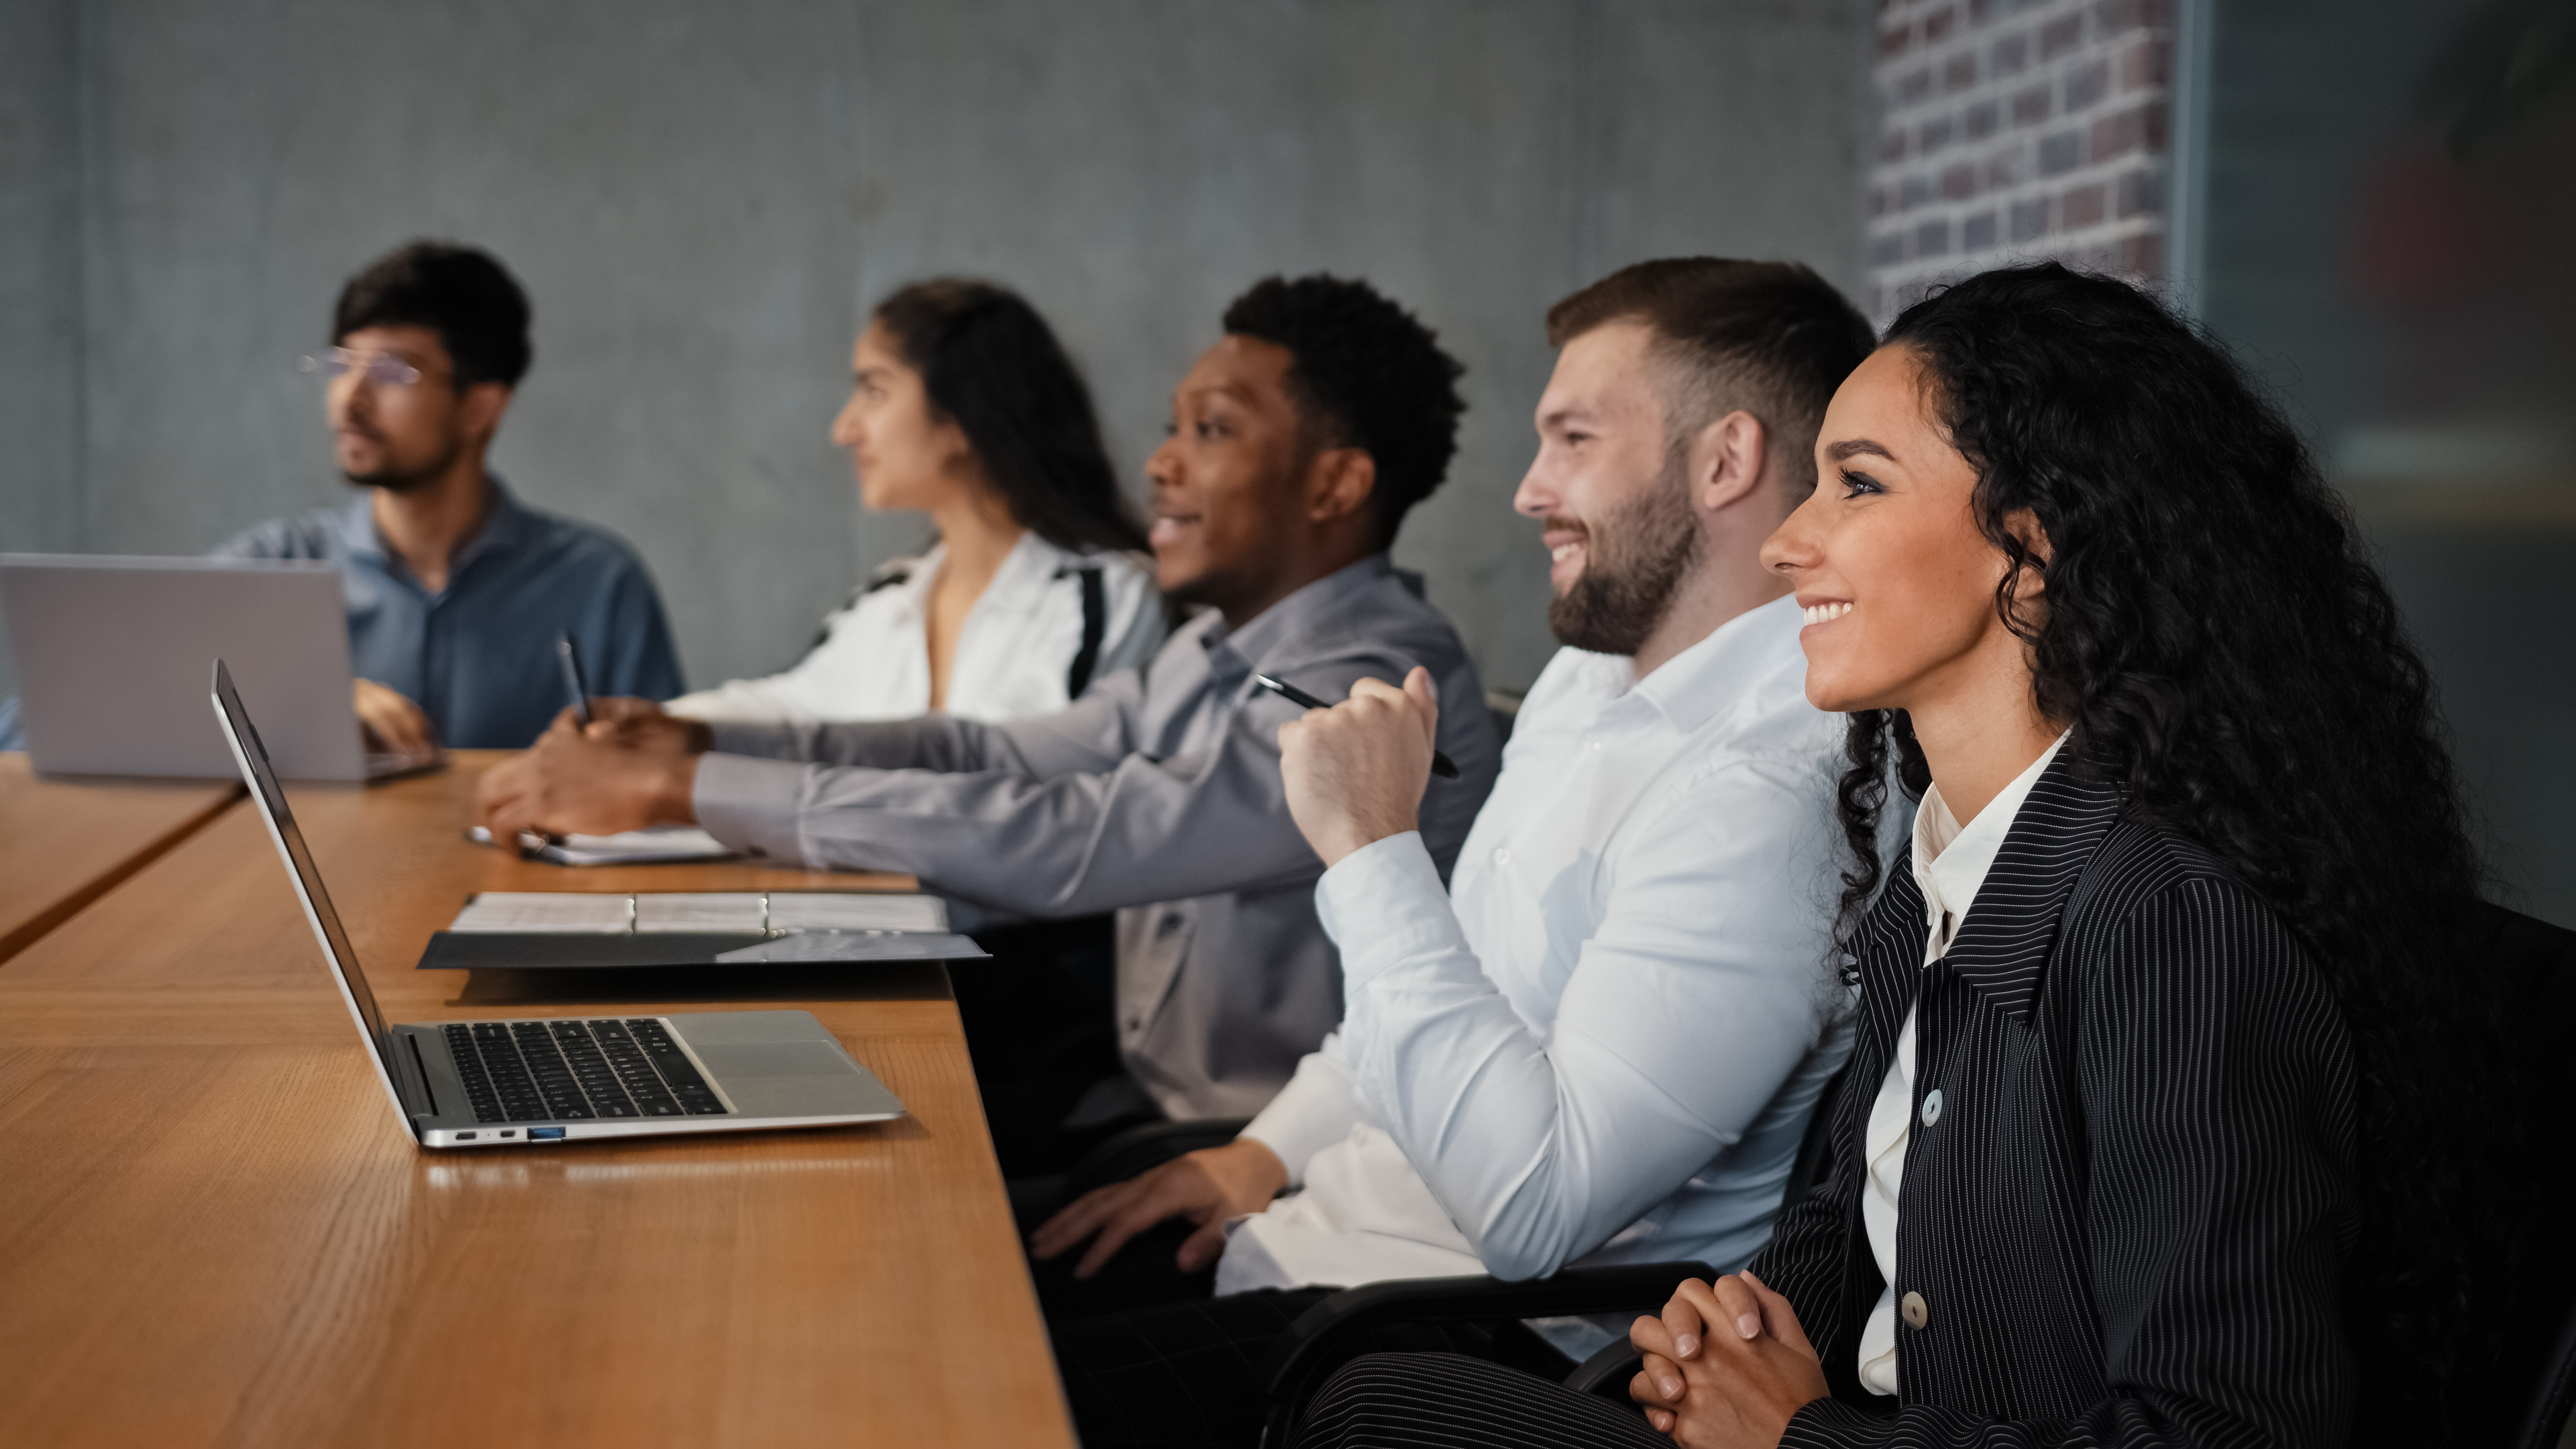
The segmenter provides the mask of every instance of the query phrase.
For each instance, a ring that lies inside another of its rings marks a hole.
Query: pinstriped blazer
[[[1752,1269],[1792,1302],[1835,1391],[1795,1416],[1783,1445],[2342,1445],[2349,1435],[2358,1374],[2342,1323],[2341,1279],[2356,1228],[2354,1061],[2344,1021],[2318,972],[2280,921],[2227,867],[2082,770],[2063,753],[2029,795],[1946,957],[1926,967],[1924,900],[1901,863],[1859,932],[1862,1031],[1833,1123],[1831,1175],[1783,1217]],[[1856,1345],[1884,1285],[1861,1225],[1862,1131],[1909,1006],[1919,1012],[1914,1114],[1900,1195],[1896,1289],[1922,1302],[1897,1325],[1900,1397],[1873,1396],[1857,1380]]]

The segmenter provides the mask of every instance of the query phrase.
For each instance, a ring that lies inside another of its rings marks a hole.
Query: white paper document
[[[700,828],[684,826],[662,826],[610,835],[568,835],[559,842],[542,842],[535,836],[523,837],[535,858],[570,866],[664,863],[725,859],[737,854]],[[494,844],[487,829],[476,825],[467,832],[477,843]]]
[[[641,893],[483,892],[471,899],[447,929],[466,933],[760,933],[790,935],[811,932],[856,933],[939,933],[948,930],[946,903],[935,895],[800,891],[796,892],[673,892]]]
[[[632,931],[636,897],[629,895],[558,893],[484,892],[471,899],[447,929],[454,932],[483,933],[626,933]]]
[[[841,892],[776,892],[767,896],[769,929],[776,931],[875,931],[944,932],[950,927],[944,899],[932,895]]]
[[[643,893],[635,896],[634,927],[635,932],[762,932],[770,929],[766,896],[760,893]]]

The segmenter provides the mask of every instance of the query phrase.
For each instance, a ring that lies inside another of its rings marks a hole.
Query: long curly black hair
[[[2459,953],[2485,872],[2472,841],[2429,677],[2348,513],[2292,425],[2221,346],[2129,285],[2049,263],[1990,271],[1937,292],[1898,316],[1881,345],[1907,347],[1925,368],[1928,406],[1978,476],[1973,500],[1983,532],[2009,563],[1995,607],[2028,646],[2039,710],[2071,725],[2070,752],[2238,871],[2300,938],[2346,1015],[2358,1055],[2362,1232],[2347,1289],[2366,1388],[2355,1442],[2448,1443],[2444,1405],[2486,1350],[2467,1310],[2472,1285],[2494,1269],[2515,1227],[2477,1181],[2505,1155],[2475,1142],[2499,1098],[2478,1078],[2476,1042],[2496,1039],[2503,1007]],[[1879,826],[1891,776],[1918,798],[1930,778],[1901,711],[1851,715],[1838,813],[1855,864],[1844,876],[1842,936],[1847,939],[1880,884]],[[2016,617],[2011,595],[2023,569],[2044,574],[2044,618]],[[2044,563],[2004,526],[2021,509],[2036,517],[2052,550]]]

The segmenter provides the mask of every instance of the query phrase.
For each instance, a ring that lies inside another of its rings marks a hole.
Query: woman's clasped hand
[[[1808,1341],[1789,1302],[1748,1272],[1720,1277],[1714,1285],[1696,1278],[1683,1281],[1659,1317],[1640,1316],[1631,1328],[1631,1343],[1646,1356],[1629,1389],[1653,1427],[1690,1449],[1731,1449],[1776,1446],[1797,1409],[1830,1393],[1819,1355]]]

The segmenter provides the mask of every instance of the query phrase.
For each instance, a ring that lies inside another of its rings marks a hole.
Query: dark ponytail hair
[[[2446,1413],[2492,1354],[2494,1324],[2469,1320],[2470,1289],[2508,1264],[2516,1232],[2501,1176],[2514,1170],[2486,1044],[2503,1039],[2505,1003],[2463,956],[2483,879],[2428,675],[2349,515],[2293,427],[2220,345],[2127,284],[2047,263],[1988,272],[1937,292],[1898,316],[1881,345],[1908,349],[1923,367],[1929,407],[1978,476],[1973,503],[1983,532],[2008,562],[1995,607],[2028,646],[2039,711],[2072,726],[2069,752],[2165,822],[2228,862],[2297,935],[2336,997],[2354,1040],[2358,1071],[2360,1240],[2352,1247],[2346,1314],[2365,1373],[2355,1443],[2449,1444],[2458,1427]],[[1903,715],[1854,714],[1838,814],[1860,865],[1845,875],[1844,941],[1879,880],[1875,832],[1894,750],[1904,787],[1918,795],[1929,776]],[[2022,569],[2044,574],[2044,618],[2018,618],[2009,601]],[[2020,510],[2036,516],[2052,552],[2044,563],[2004,526]]]
[[[956,422],[1016,521],[1058,547],[1142,550],[1147,540],[1120,490],[1106,455],[1087,385],[1047,324],[1025,300],[999,285],[971,279],[939,278],[906,285],[880,302],[873,312],[904,361],[921,375],[934,415]]]

